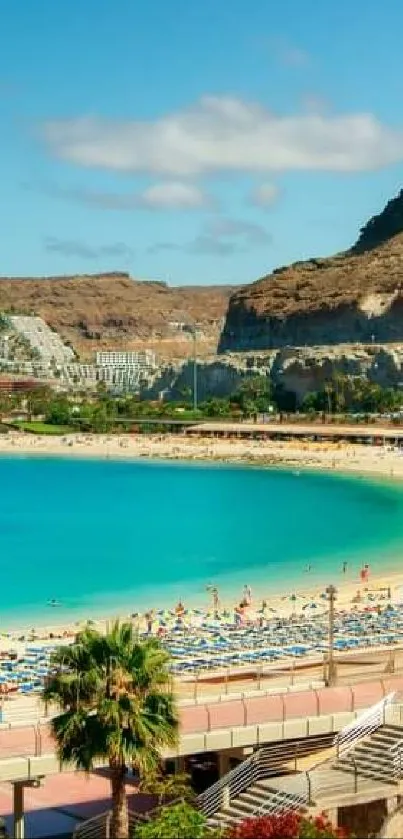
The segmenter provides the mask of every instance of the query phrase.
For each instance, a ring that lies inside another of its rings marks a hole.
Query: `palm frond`
[[[115,622],[104,635],[88,625],[79,633],[71,646],[58,649],[53,658],[53,670],[47,681],[43,695],[45,701],[56,701],[63,712],[52,721],[53,733],[57,743],[60,760],[73,763],[79,768],[89,770],[96,758],[106,758],[113,767],[133,765],[142,773],[153,772],[159,764],[159,750],[178,743],[178,715],[173,694],[165,688],[169,681],[168,656],[156,639],[141,641],[133,631],[131,624]]]

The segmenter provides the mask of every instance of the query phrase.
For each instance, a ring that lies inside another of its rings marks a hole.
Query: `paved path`
[[[88,776],[73,772],[61,775],[48,776],[40,789],[26,789],[25,794],[26,824],[26,838],[31,839],[40,839],[40,837],[52,837],[72,832],[77,823],[103,812],[110,807],[110,782],[105,772],[93,773]],[[9,831],[12,836],[12,789],[10,784],[0,784],[0,815],[6,818]],[[133,800],[130,806],[134,806],[133,798],[136,797],[136,810],[146,810],[150,804],[150,797],[136,794],[134,786],[128,783],[129,798]]]

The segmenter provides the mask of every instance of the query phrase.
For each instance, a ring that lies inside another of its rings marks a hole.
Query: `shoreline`
[[[101,632],[105,632],[109,624],[116,620],[132,622],[135,629],[142,632],[146,631],[146,611],[138,612],[136,619],[132,614],[122,611],[118,614],[98,616],[87,614],[80,619],[67,619],[57,622],[38,623],[34,628],[32,624],[23,626],[4,628],[0,638],[0,650],[15,648],[21,650],[30,645],[59,645],[71,642],[77,633],[89,624]],[[355,578],[351,578],[340,583],[336,580],[336,590],[335,613],[358,613],[380,606],[383,610],[389,603],[396,605],[403,602],[403,573],[394,572],[382,575],[371,574],[369,582],[365,585]],[[294,619],[298,622],[309,622],[311,613],[303,610],[305,604],[316,603],[315,617],[327,619],[328,607],[327,601],[322,598],[325,586],[316,585],[298,589],[298,598],[295,609],[288,596],[277,594],[264,598],[254,597],[250,608],[247,612],[246,626],[256,623],[259,616],[262,600],[266,600],[272,617],[287,621]],[[213,616],[210,604],[198,609],[194,603],[185,603],[192,616],[184,621],[197,632],[203,619],[212,620]],[[220,618],[234,610],[234,601],[223,598],[220,602]],[[158,613],[154,608],[153,613],[153,635],[155,635],[159,620]],[[362,602],[354,604],[353,599],[358,590],[361,594]],[[391,591],[391,599],[387,600],[386,591],[389,587]],[[173,618],[168,620],[168,625],[175,623]],[[173,602],[170,608],[175,609]]]
[[[221,440],[171,435],[98,435],[80,434],[47,437],[16,432],[0,436],[0,456],[21,457],[54,457],[145,462],[175,462],[262,468],[298,470],[329,473],[341,477],[359,477],[390,483],[403,482],[403,457],[390,447],[385,448],[348,443],[275,442],[269,441]],[[9,627],[8,634],[15,638],[20,634],[29,634],[33,625],[36,634],[67,631],[77,631],[77,626],[88,620],[104,625],[118,616],[128,617],[123,604],[107,617],[98,612],[78,611],[70,617],[64,613],[59,621],[54,613],[45,621],[42,615],[14,622],[11,616],[8,626],[6,612],[3,618],[5,631]],[[334,580],[339,592],[338,609],[343,603],[351,608],[351,601],[357,590],[365,588],[351,571],[346,577]],[[392,603],[397,584],[403,585],[403,572],[385,568],[384,572],[371,573],[369,588],[392,587]],[[275,605],[278,613],[285,616],[290,610],[290,606],[281,600],[288,595],[293,584],[291,580],[288,588],[266,595],[261,584],[256,592],[255,602],[260,604],[263,598]],[[322,584],[313,578],[311,582],[307,579],[303,586],[299,584],[294,591],[308,599],[316,596]],[[223,608],[231,608],[236,600],[223,591]],[[211,606],[207,592],[202,606],[206,611]],[[190,593],[188,606],[200,606],[200,597],[194,604]],[[162,608],[165,602],[159,602],[152,608]]]
[[[263,441],[207,438],[174,434],[109,435],[105,434],[39,435],[21,432],[11,432],[0,436],[0,455],[19,456],[43,456],[106,460],[199,462],[208,464],[249,465],[259,467],[299,468],[314,471],[329,471],[336,474],[346,475],[353,473],[362,476],[391,478],[403,481],[403,456],[391,446],[372,446],[363,444],[302,441]]]

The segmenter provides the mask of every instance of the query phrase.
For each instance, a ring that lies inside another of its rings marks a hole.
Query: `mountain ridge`
[[[192,336],[189,327],[196,323],[198,330],[198,354],[203,356],[216,351],[229,296],[235,286],[170,286],[158,280],[136,280],[124,271],[91,274],[79,274],[38,278],[30,277],[0,277],[0,310],[7,313],[34,314],[40,316],[67,341],[72,345],[82,359],[91,359],[96,351],[103,348],[128,349],[151,348],[163,358],[186,357],[193,352]]]
[[[297,262],[277,269],[253,283],[236,290],[230,297],[227,315],[219,346],[219,351],[242,351],[256,349],[269,349],[287,346],[307,346],[343,343],[387,343],[403,341],[403,189],[395,198],[388,202],[383,211],[369,220],[362,228],[355,244],[348,250],[329,257],[319,257]]]

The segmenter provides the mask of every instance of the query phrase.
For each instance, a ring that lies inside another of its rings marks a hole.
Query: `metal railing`
[[[73,835],[73,839],[98,839],[98,837],[106,837],[110,836],[111,816],[111,811],[108,810],[100,814],[85,821],[74,830]]]
[[[253,754],[209,788],[197,798],[197,807],[207,816],[211,816],[234,797],[242,792],[259,779],[260,777],[259,757],[262,749]]]
[[[293,764],[293,768],[296,773],[298,758],[302,758],[307,755],[307,750],[299,740],[294,745],[289,744],[285,748],[282,744],[278,750],[270,746],[263,747],[237,766],[198,797],[197,806],[206,816],[210,816],[222,808],[228,805],[232,799],[239,795],[256,782],[277,775],[281,766]],[[308,772],[295,774],[295,794],[299,800],[297,806],[299,807],[310,800],[310,777]],[[325,736],[317,738],[315,746],[325,748],[329,746],[329,738]],[[278,806],[277,811],[285,808]]]
[[[276,815],[286,810],[300,810],[305,808],[313,803],[312,796],[312,789],[310,771],[297,774],[293,779],[293,787],[292,791],[283,791],[274,789],[267,791],[267,801],[263,804],[259,806],[252,812],[251,817],[255,818],[264,815]]]
[[[111,829],[112,815],[112,811],[109,810],[87,820],[74,829],[73,835],[73,839],[113,839]],[[136,825],[139,821],[143,822],[147,820],[142,814],[128,810],[129,831],[131,835]]]
[[[79,824],[73,831],[73,839],[115,839],[112,834],[111,830],[112,816],[112,810],[110,809]],[[155,818],[155,817],[165,805],[159,805],[146,813],[142,813],[128,809],[129,834],[133,835],[135,827],[139,822],[145,823]],[[169,802],[168,806],[172,806],[183,800],[179,798]]]
[[[182,687],[189,684],[189,696],[185,704],[201,704],[224,701],[233,695],[237,698],[247,699],[250,694],[255,695],[258,690],[261,696],[270,695],[275,691],[279,693],[287,693],[298,688],[302,691],[320,688],[326,686],[320,671],[316,678],[307,679],[303,672],[299,672],[296,666],[275,670],[263,666],[257,667],[246,664],[242,666],[211,669],[210,678],[221,679],[222,686],[214,692],[213,688],[205,671],[196,670],[190,675],[177,677]],[[312,663],[319,671],[323,666],[323,660]],[[281,678],[282,684],[277,683]],[[180,704],[184,703],[182,698]]]
[[[332,762],[336,756],[347,753],[357,741],[370,735],[386,722],[388,709],[401,712],[402,706],[398,705],[391,707],[396,691],[388,695],[380,702],[360,715],[354,723],[346,727],[333,741],[333,754],[320,761],[309,770],[301,772],[297,772],[297,758],[295,758],[295,773],[288,791],[267,788],[267,801],[253,811],[253,815],[272,814],[278,813],[285,809],[299,809],[314,803],[314,798],[340,791],[340,793],[357,792],[359,784],[359,768],[352,754],[351,759],[353,773],[340,773],[340,780],[336,782],[332,768]],[[273,750],[268,746],[259,750],[203,793],[197,800],[198,806],[206,816],[211,816],[220,810],[229,806],[232,799],[239,795],[256,782],[270,777],[270,768],[273,764]],[[403,743],[398,743],[391,746],[391,776],[403,781]],[[282,763],[287,763],[287,755]],[[327,774],[326,770],[331,770],[331,775]]]
[[[335,744],[338,757],[348,752],[357,740],[369,735],[379,728],[385,721],[386,709],[392,702],[397,692],[392,692],[385,697],[379,702],[360,715],[355,721],[344,728],[335,736]]]

